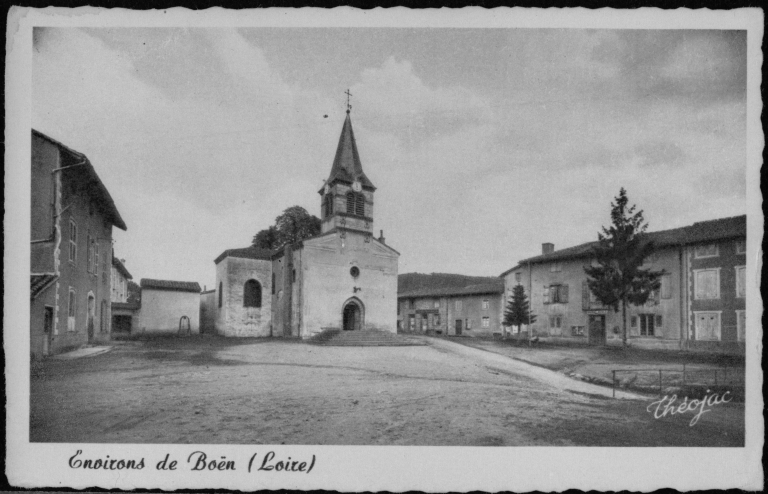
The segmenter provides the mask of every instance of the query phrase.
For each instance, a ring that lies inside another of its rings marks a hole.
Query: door
[[[462,335],[462,321],[461,319],[457,319],[456,321],[455,319],[455,335]]]
[[[94,333],[94,328],[95,306],[95,298],[91,294],[88,298],[87,328],[88,336],[89,341],[93,339]]]
[[[108,315],[108,304],[106,300],[103,300],[101,304],[100,321],[100,332],[105,333],[109,331],[108,322],[109,322]]]
[[[605,315],[589,315],[589,343],[592,345],[604,345],[606,340],[605,327]]]
[[[350,302],[344,307],[343,314],[343,328],[345,331],[358,330],[360,329],[361,315],[360,309],[356,303]]]
[[[53,307],[45,307],[44,322],[43,341],[43,345],[42,354],[47,357],[50,353],[51,339],[53,328]]]

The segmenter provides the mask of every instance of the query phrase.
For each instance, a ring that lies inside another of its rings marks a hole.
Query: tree
[[[518,284],[513,289],[512,297],[509,301],[505,310],[504,316],[503,325],[508,326],[517,326],[519,334],[523,324],[529,324],[536,321],[536,316],[531,313],[528,300],[523,286]]]
[[[283,211],[284,212],[275,219],[275,224],[264,230],[259,231],[253,238],[252,244],[257,247],[274,250],[282,247],[287,244],[294,244],[302,240],[319,234],[321,229],[321,220],[315,216],[311,215],[303,208],[299,206],[293,206]]]
[[[654,245],[644,237],[648,226],[644,221],[642,210],[636,212],[636,205],[628,206],[628,199],[625,189],[621,187],[619,195],[611,204],[611,227],[602,229],[602,233],[598,233],[598,243],[593,249],[595,261],[592,265],[584,268],[588,277],[587,283],[590,290],[601,303],[612,308],[617,313],[621,307],[623,328],[622,337],[623,346],[627,345],[627,329],[626,312],[627,304],[640,305],[645,304],[654,291],[660,288],[660,277],[663,273],[641,268],[645,259],[654,251]]]

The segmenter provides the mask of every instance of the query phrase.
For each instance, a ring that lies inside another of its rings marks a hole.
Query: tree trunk
[[[622,328],[623,326],[622,335],[622,347],[626,349],[627,343],[627,333],[626,310],[626,301],[622,299]]]

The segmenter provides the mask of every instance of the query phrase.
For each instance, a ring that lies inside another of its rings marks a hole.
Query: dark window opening
[[[219,285],[218,296],[218,307],[220,308],[222,307],[223,297],[223,284],[221,281]]]
[[[358,267],[357,266],[353,266],[350,270],[350,274],[355,278],[356,278],[359,276],[360,272]]]
[[[355,210],[355,194],[352,192],[348,192],[346,195],[346,212],[349,214],[354,214]]]
[[[271,284],[271,294],[274,295],[275,293],[276,276],[275,273],[272,273]]]
[[[364,216],[365,214],[364,203],[364,196],[361,194],[357,194],[355,201],[355,214],[359,216]]]
[[[324,196],[325,217],[327,218],[333,214],[333,195],[330,193]]]
[[[261,291],[261,286],[258,281],[251,279],[246,282],[244,286],[244,290],[243,303],[244,307],[251,307],[260,308],[262,304],[261,301],[262,296]]]

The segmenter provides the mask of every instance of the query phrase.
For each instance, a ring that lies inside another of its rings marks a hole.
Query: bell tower
[[[323,188],[318,192],[321,196],[321,232],[325,233],[332,230],[351,231],[372,234],[373,230],[373,208],[375,187],[367,177],[363,171],[357,148],[350,117],[351,106],[348,99],[346,115],[330,174]]]

